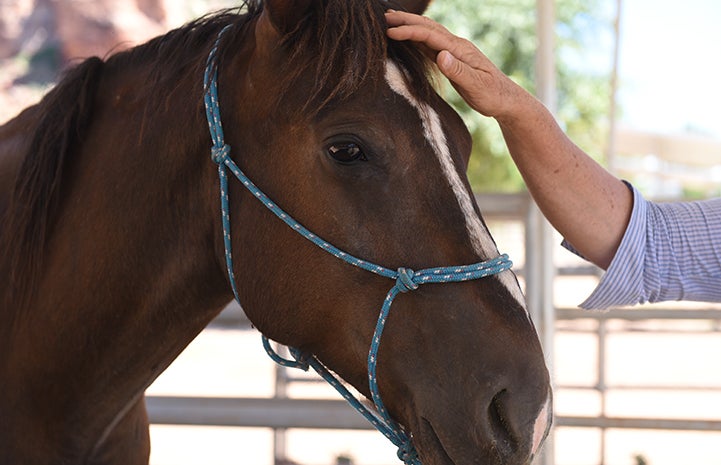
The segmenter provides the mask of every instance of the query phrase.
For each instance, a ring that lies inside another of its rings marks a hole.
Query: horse
[[[423,13],[428,0],[247,0],[241,8],[208,15],[139,46],[105,58],[88,58],[70,70],[43,99],[0,127],[0,280],[0,456],[0,464],[148,464],[150,443],[144,391],[236,294],[251,323],[265,336],[311,356],[370,399],[376,389],[388,414],[415,449],[415,463],[430,465],[473,464],[529,465],[552,425],[552,393],[543,353],[516,277],[506,266],[481,279],[419,286],[413,269],[492,261],[500,255],[475,202],[465,173],[472,141],[460,116],[434,91],[430,60],[416,45],[387,40],[384,13],[388,7]],[[223,183],[217,172],[232,160],[266,194],[303,225],[343,252],[398,272],[395,298],[381,344],[375,348],[373,382],[368,376],[369,347],[389,280],[327,253],[280,221],[240,182]],[[206,68],[210,54],[216,59],[217,93],[225,136],[220,146],[208,129]],[[228,200],[219,209],[218,192]],[[232,262],[226,259],[226,247],[232,247]]]

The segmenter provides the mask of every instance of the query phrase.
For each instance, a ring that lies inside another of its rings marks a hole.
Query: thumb
[[[446,76],[462,98],[474,109],[484,115],[489,116],[489,113],[481,107],[487,103],[481,100],[482,95],[478,91],[479,81],[479,76],[471,66],[457,58],[447,50],[443,50],[438,55],[436,60],[438,68]]]
[[[455,83],[460,78],[463,73],[463,64],[448,51],[443,49],[438,55],[436,61],[441,72],[449,79]]]

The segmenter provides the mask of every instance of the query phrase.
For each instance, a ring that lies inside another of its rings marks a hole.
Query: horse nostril
[[[520,439],[515,432],[510,419],[508,417],[509,413],[506,408],[506,399],[508,396],[507,392],[504,388],[492,398],[488,408],[488,417],[491,430],[497,446],[502,451],[507,452],[515,452],[518,448]]]

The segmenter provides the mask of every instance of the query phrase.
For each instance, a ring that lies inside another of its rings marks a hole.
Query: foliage
[[[582,148],[593,155],[600,155],[604,147],[609,103],[608,70],[601,72],[591,70],[585,62],[584,49],[610,31],[610,20],[603,17],[600,0],[556,0],[556,55],[558,98],[556,115],[565,132]],[[444,0],[431,3],[428,15],[443,24],[453,32],[472,41],[505,73],[530,92],[534,93],[534,69],[536,45],[536,0]],[[500,131],[494,121],[476,113],[468,107],[448,84],[441,91],[463,117],[474,138],[474,148],[468,172],[474,191],[515,191],[523,189],[523,182],[509,156]]]

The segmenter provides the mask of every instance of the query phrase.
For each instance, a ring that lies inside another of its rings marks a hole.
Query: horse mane
[[[72,162],[70,158],[73,147],[78,143],[90,121],[94,96],[103,66],[102,59],[90,58],[67,72],[62,81],[45,96],[39,104],[44,110],[36,126],[26,154],[18,173],[6,219],[2,243],[7,244],[5,261],[10,267],[9,285],[10,295],[15,291],[26,291],[31,285],[24,279],[37,276],[46,238],[59,203],[58,198],[62,187],[61,182],[66,166]]]
[[[176,87],[179,78],[196,79],[198,111],[202,108],[202,73],[208,51],[219,30],[231,23],[235,26],[223,39],[224,44],[240,38],[248,25],[263,12],[263,0],[245,0],[239,8],[207,15],[138,46],[111,56],[105,61],[95,57],[86,60],[68,71],[60,81],[39,103],[42,115],[36,126],[16,180],[1,239],[7,246],[3,260],[10,269],[7,298],[19,307],[35,286],[49,237],[60,207],[64,177],[92,120],[95,96],[102,74],[109,69],[143,65],[151,67],[147,93],[148,99],[168,98],[168,92],[152,91],[164,86]],[[387,8],[403,9],[389,0],[325,0],[314,4],[317,11],[307,14],[294,29],[285,35],[282,42],[290,57],[288,69],[293,71],[281,76],[283,89],[290,90],[302,77],[312,76],[313,87],[303,108],[318,111],[327,104],[350,97],[367,79],[382,79],[387,58],[401,64],[410,88],[419,97],[427,97],[433,90],[428,78],[429,62],[417,47],[411,43],[389,41],[385,33],[387,26],[383,15]],[[222,45],[221,58],[232,54],[234,48]],[[148,101],[145,112],[164,106]],[[318,57],[310,62],[308,56]]]
[[[149,87],[163,85],[168,78],[164,73],[174,72],[198,61],[205,63],[197,57],[206,52],[204,45],[211,42],[218,30],[231,21],[244,22],[256,13],[251,4],[247,15],[233,14],[228,10],[205,16],[129,50],[112,55],[105,61],[95,57],[89,58],[66,71],[59,81],[38,104],[41,116],[33,129],[29,145],[17,175],[8,209],[5,215],[5,224],[0,232],[0,241],[8,245],[0,257],[9,269],[6,293],[7,305],[22,306],[35,286],[42,264],[47,242],[58,213],[63,186],[63,179],[92,120],[95,95],[103,74],[108,68],[130,66],[146,62],[154,62]],[[149,92],[148,95],[164,95],[164,92]],[[196,55],[187,51],[197,49]]]

